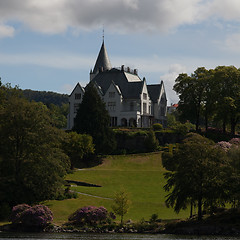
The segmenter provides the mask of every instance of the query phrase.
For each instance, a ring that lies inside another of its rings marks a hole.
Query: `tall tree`
[[[49,112],[46,106],[41,103],[29,102],[18,95],[14,89],[9,88],[9,86],[1,86],[0,92],[4,96],[1,101],[0,120],[0,134],[1,138],[0,147],[0,203],[6,202],[12,205],[24,202],[30,203],[47,199],[54,197],[61,188],[63,182],[63,178],[69,168],[69,159],[60,148],[60,140],[64,134],[64,132],[53,127],[51,118],[49,118]]]
[[[112,129],[109,126],[110,121],[110,117],[106,109],[105,104],[101,98],[94,84],[90,83],[86,87],[82,102],[79,106],[75,120],[73,130],[79,133],[92,135],[93,139],[93,142],[95,145],[96,152],[99,153],[104,154],[112,152],[115,148],[116,144]]]
[[[207,76],[207,70],[203,67],[197,69],[194,73],[189,76],[186,74],[180,74],[175,81],[175,85],[174,85],[173,89],[179,96],[180,102],[179,100],[179,105],[178,110],[180,111],[181,117],[185,120],[189,120],[194,123],[195,123],[197,132],[199,129],[200,113],[201,115],[202,103],[204,98],[205,80]]]
[[[225,196],[224,182],[226,172],[224,168],[228,166],[224,153],[215,147],[214,143],[207,139],[197,134],[190,134],[179,147],[178,150],[174,151],[172,157],[168,155],[164,165],[170,166],[166,161],[171,161],[174,159],[175,163],[171,171],[166,173],[165,176],[167,182],[163,189],[170,192],[167,196],[167,200],[166,201],[167,205],[173,207],[176,213],[194,203],[198,206],[198,219],[202,219],[202,208],[203,204],[211,206],[215,204]]]
[[[226,124],[230,121],[232,135],[236,134],[235,133],[236,124],[239,122],[240,116],[240,70],[233,66],[220,66],[215,68],[215,72],[214,76],[215,80],[215,83],[217,87],[217,105],[218,109],[217,114],[218,114],[218,118],[222,120],[223,126],[223,131],[226,132]]]

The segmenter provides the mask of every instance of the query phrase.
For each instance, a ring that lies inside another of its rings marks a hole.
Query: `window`
[[[79,109],[79,104],[74,104],[74,113],[77,113],[78,107]]]
[[[146,100],[147,98],[147,94],[145,93],[143,93],[143,99]]]
[[[160,109],[160,114],[161,116],[165,116],[165,109],[166,108],[162,107]]]
[[[117,117],[110,117],[110,126],[115,127],[113,126],[117,126]]]
[[[75,95],[75,99],[81,99],[81,93],[76,93]]]
[[[143,103],[143,113],[146,113],[147,111],[147,104],[145,103]]]
[[[115,111],[116,103],[117,102],[108,102],[108,110],[111,111]]]
[[[114,98],[115,96],[115,92],[109,92],[109,98]]]
[[[130,111],[134,111],[134,102],[130,102]]]

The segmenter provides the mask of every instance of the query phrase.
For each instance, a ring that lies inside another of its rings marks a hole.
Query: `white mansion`
[[[141,79],[139,77],[136,69],[132,70],[128,67],[112,68],[103,40],[102,45],[93,70],[90,73],[90,81],[94,82],[97,89],[105,104],[111,118],[111,126],[125,126],[148,127],[155,123],[160,123],[166,126],[166,121],[167,99],[163,81],[159,84],[147,85],[145,78]],[[79,104],[81,103],[84,93],[84,89],[78,82],[69,97],[69,107],[68,124],[67,129],[72,129]]]

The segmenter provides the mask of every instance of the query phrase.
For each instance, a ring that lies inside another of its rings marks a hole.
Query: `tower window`
[[[81,93],[76,93],[75,95],[75,99],[81,99]]]
[[[109,92],[109,98],[114,98],[115,96],[115,92]]]

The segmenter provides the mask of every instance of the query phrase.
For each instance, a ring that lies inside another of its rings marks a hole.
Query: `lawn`
[[[125,219],[130,219],[134,221],[139,221],[143,219],[148,220],[154,212],[162,219],[169,219],[184,218],[188,216],[189,212],[183,211],[177,215],[173,210],[166,207],[164,201],[166,194],[163,189],[165,182],[163,175],[165,171],[162,166],[161,159],[161,153],[152,153],[150,154],[124,155],[116,156],[110,156],[106,157],[101,165],[89,169],[77,170],[72,174],[67,175],[66,180],[75,180],[99,185],[102,187],[88,187],[78,186],[70,187],[75,191],[94,196],[90,196],[79,194],[79,199],[74,199],[59,201],[48,201],[47,203],[54,213],[55,218],[55,222],[60,223],[67,221],[67,217],[78,208],[88,205],[104,206],[111,212],[112,199],[115,193],[116,192],[123,188],[129,193],[129,198],[132,203],[129,212],[125,217]],[[92,197],[97,196],[103,198]]]

